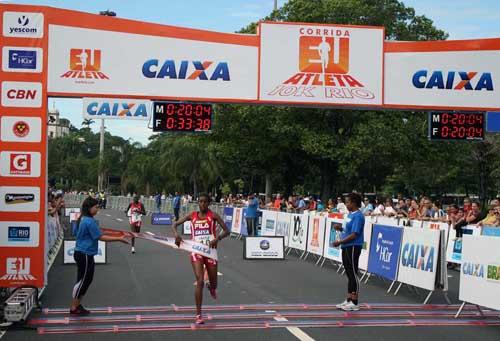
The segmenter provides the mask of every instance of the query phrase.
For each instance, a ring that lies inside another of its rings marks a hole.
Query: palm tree
[[[86,128],[90,128],[90,125],[95,123],[95,121],[91,119],[84,119],[81,125],[84,126],[86,126]]]

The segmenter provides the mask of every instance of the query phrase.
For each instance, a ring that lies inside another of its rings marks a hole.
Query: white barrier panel
[[[447,262],[451,262],[459,264],[463,263],[462,262],[462,238],[455,238],[455,231],[450,229],[450,236],[448,242],[446,256]],[[480,236],[481,234],[481,227],[474,225],[468,225],[463,228],[463,235],[467,235]]]
[[[76,264],[73,257],[75,249],[76,241],[74,240],[64,240],[64,253],[63,264]],[[98,240],[98,254],[94,256],[95,264],[106,264],[106,246],[107,246],[106,242]]]
[[[445,236],[444,237],[444,242],[446,246],[447,244],[450,230],[450,226],[451,225],[446,222],[434,222],[426,221],[422,223],[422,228],[427,229],[444,231]]]
[[[309,222],[307,250],[309,252],[316,255],[323,256],[324,242],[325,232],[326,216],[312,213],[309,216]]]
[[[391,226],[399,226],[397,218],[382,216],[376,216],[376,223],[380,225]]]
[[[276,234],[276,226],[277,222],[278,212],[276,211],[263,210],[262,213],[261,234],[263,236],[275,236]]]
[[[292,214],[291,228],[290,232],[289,243],[289,247],[303,251],[305,251],[307,243],[308,219],[308,214]]]
[[[412,220],[410,221],[411,223],[410,227],[417,228],[422,228],[422,227],[424,223],[424,221],[420,220]]]
[[[65,211],[64,215],[67,217],[71,216],[70,215],[70,213],[75,213],[80,212],[80,208],[79,207],[77,208],[65,208],[64,213]]]
[[[342,232],[335,230],[335,226],[341,226],[341,227],[345,226],[344,219],[334,218],[328,218],[326,224],[326,229],[324,247],[323,255],[324,257],[338,262],[342,262],[342,254],[340,246],[338,247],[334,247],[333,244],[336,240],[341,240],[341,233]]]
[[[427,229],[422,230],[412,229],[404,229],[401,254],[399,262],[399,269],[397,281],[432,291],[435,287],[439,251],[440,231]]]
[[[191,233],[191,221],[186,221],[185,223],[184,221],[183,228],[183,234],[186,235],[190,235]]]
[[[463,240],[462,264],[460,278],[459,299],[463,301],[498,310],[500,310],[500,238],[485,236],[474,236],[464,235]]]
[[[359,269],[364,270],[366,271],[368,267],[369,249],[370,251],[371,238],[373,225],[373,221],[372,217],[365,217],[364,234],[364,242],[359,259]]]
[[[279,259],[283,260],[285,258],[284,249],[284,237],[268,236],[264,236],[260,237],[246,237],[244,240],[244,259]]]
[[[290,213],[282,212],[278,212],[277,218],[276,231],[276,236],[282,236],[284,237],[285,247],[288,247],[289,245],[290,228],[292,219],[292,214]]]
[[[243,217],[243,208],[237,208],[235,207],[233,212],[233,216],[232,225],[233,223],[231,230],[232,233],[241,234],[242,225]]]

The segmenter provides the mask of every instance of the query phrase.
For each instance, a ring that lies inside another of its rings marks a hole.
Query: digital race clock
[[[206,132],[211,131],[212,125],[212,120],[213,108],[211,104],[176,102],[153,102],[153,132],[160,132],[170,131],[181,132]]]
[[[429,114],[429,136],[431,140],[484,140],[485,124],[485,116],[483,112],[470,113],[458,112],[433,112]]]

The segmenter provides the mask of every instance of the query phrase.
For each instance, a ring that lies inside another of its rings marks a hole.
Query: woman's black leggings
[[[94,272],[94,257],[86,254],[79,251],[74,251],[74,259],[77,265],[77,281],[73,289],[73,298],[80,299],[84,296],[93,280]]]
[[[342,260],[348,279],[348,294],[354,293],[358,294],[359,290],[359,284],[358,271],[359,259],[361,252],[362,246],[349,246],[342,249]]]

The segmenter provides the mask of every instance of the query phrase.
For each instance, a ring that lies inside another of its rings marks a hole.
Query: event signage
[[[285,247],[289,246],[290,229],[292,218],[292,214],[284,212],[278,212],[276,226],[276,231],[275,235],[278,236],[282,236],[284,237]]]
[[[384,28],[380,27],[356,27],[337,25],[323,25],[263,22],[259,26],[261,38],[260,93],[260,99],[269,101],[293,103],[318,103],[336,105],[343,104],[382,105],[382,97]]]
[[[35,178],[40,176],[41,172],[41,154],[38,152],[6,151],[2,151],[0,154],[0,176],[7,177],[30,177]]]
[[[440,242],[440,230],[422,229],[418,230],[409,228],[404,230],[401,251],[401,256],[399,262],[399,271],[397,281],[430,290],[435,290],[436,272],[438,261]]]
[[[63,264],[75,264],[74,256],[76,241],[74,240],[64,240],[64,246],[63,244],[64,253]],[[94,260],[96,264],[106,264],[107,260],[106,254],[107,248],[106,249],[107,244],[103,241],[98,241],[98,253],[94,256]]]
[[[166,213],[152,213],[151,220],[151,224],[154,225],[172,225],[172,214]]]
[[[261,236],[275,236],[276,232],[276,228],[278,212],[275,211],[263,210],[262,213]]]
[[[475,304],[493,309],[500,310],[500,300],[497,299],[500,297],[500,238],[485,236],[478,236],[464,235],[463,240],[463,246],[462,263],[460,275],[459,299],[463,301]]]
[[[14,221],[0,221],[0,247],[39,247],[39,242],[40,228],[38,222]]]
[[[376,274],[393,281],[397,279],[399,259],[401,248],[401,244],[403,233],[403,228],[398,227],[387,226],[375,224],[373,225],[372,236],[368,264],[368,272]]]
[[[30,142],[37,143],[41,142],[42,136],[42,130],[41,119],[38,117],[10,116],[2,116],[0,120],[0,141],[5,142]]]
[[[446,260],[449,262],[460,264],[462,263],[462,238],[458,238],[450,236],[448,242],[446,253]],[[476,225],[468,225],[462,228],[463,235],[470,235],[477,236],[481,235],[481,227]]]
[[[309,222],[307,250],[309,252],[323,257],[325,232],[325,227],[327,220],[326,216],[312,213],[309,216]]]
[[[43,54],[41,48],[27,47],[18,47],[6,46],[2,48],[2,70],[5,72],[39,73],[42,71],[43,65]]]
[[[3,14],[3,37],[26,38],[42,38],[44,34],[44,16],[42,13],[20,12],[15,12],[5,11]]]
[[[451,112],[433,112],[429,114],[429,136],[430,140],[484,140],[485,126],[485,116],[483,112],[477,113]]]
[[[131,120],[149,120],[151,116],[151,102],[146,100],[122,99],[111,99],[89,98],[83,98],[83,117],[89,119],[108,119]]]
[[[369,216],[365,217],[364,234],[364,241],[359,259],[359,269],[363,270],[367,270],[368,266],[369,253],[370,249],[372,232],[374,216],[367,217]]]
[[[306,248],[308,225],[308,218],[309,220],[308,214],[292,214],[291,223],[289,242],[289,247],[303,251],[305,252]]]
[[[233,212],[234,209],[235,208],[226,206],[223,211],[223,216],[222,218],[228,229],[229,229],[230,232],[232,228]]]
[[[285,259],[284,246],[284,237],[272,236],[261,236],[259,237],[249,237],[245,238],[244,243],[244,259]]]

